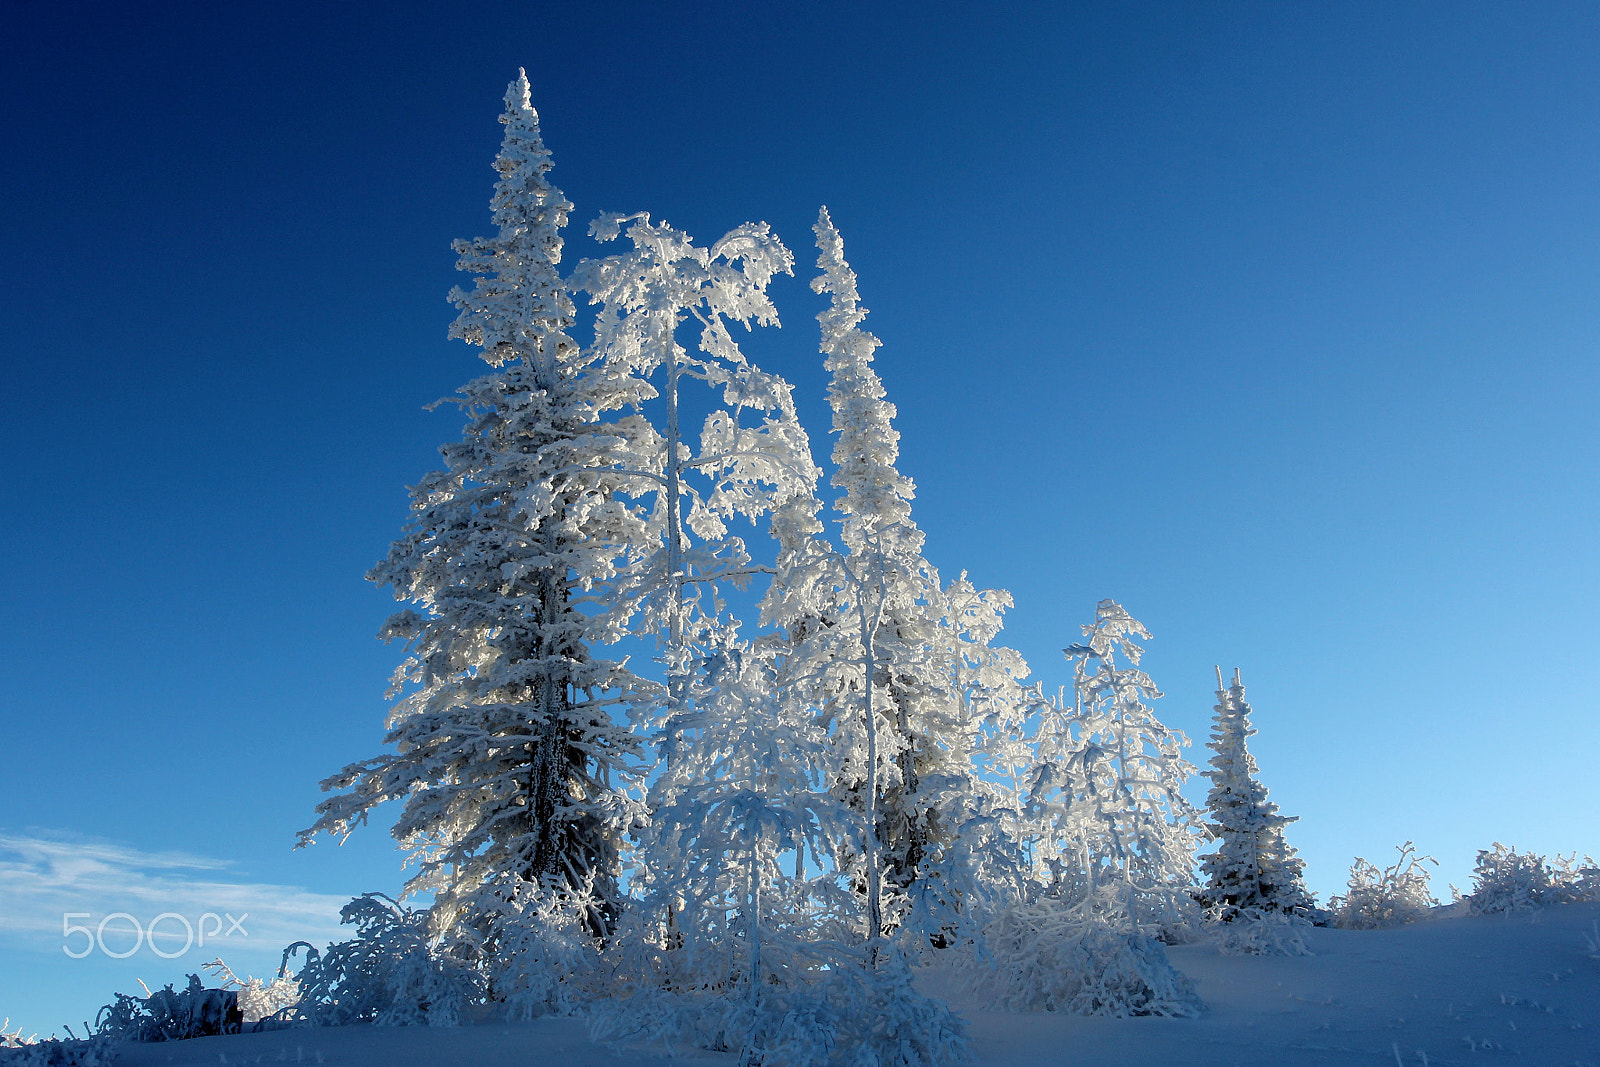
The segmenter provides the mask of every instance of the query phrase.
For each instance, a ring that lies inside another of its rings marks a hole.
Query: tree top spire
[[[817,266],[822,273],[812,281],[813,292],[833,294],[842,329],[848,330],[858,325],[866,316],[866,311],[860,308],[855,274],[844,257],[842,238],[833,222],[826,206],[822,206],[812,232],[816,233],[819,252]],[[871,360],[871,350],[867,349],[864,357]],[[872,348],[877,347],[876,339],[872,338]]]
[[[506,115],[501,121],[508,122],[511,116],[517,112],[532,112],[531,89],[525,69],[519,67],[518,77],[508,85],[505,97]]]

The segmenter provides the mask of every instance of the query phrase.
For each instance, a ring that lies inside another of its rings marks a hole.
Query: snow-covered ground
[[[1566,905],[1511,916],[1475,917],[1443,911],[1412,926],[1382,931],[1308,930],[1306,939],[1315,956],[1294,958],[1224,957],[1205,944],[1172,948],[1172,961],[1195,980],[1210,1010],[1198,1020],[1080,1018],[980,1011],[935,975],[925,975],[924,989],[949,998],[969,1021],[974,1058],[981,1064],[1071,1064],[1075,1066],[1290,1067],[1313,1064],[1485,1065],[1515,1063],[1545,1067],[1600,1067],[1600,966],[1584,937],[1600,937],[1600,903]],[[119,1067],[306,1062],[368,1067],[389,1065],[607,1067],[657,1061],[661,1052],[619,1053],[591,1043],[581,1021],[562,1019],[510,1026],[489,1024],[451,1030],[348,1028],[288,1031],[128,1047],[117,1060]],[[684,1058],[733,1063],[734,1057],[684,1053]]]

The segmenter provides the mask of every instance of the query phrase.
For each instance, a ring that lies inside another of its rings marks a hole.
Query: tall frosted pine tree
[[[1210,831],[1218,841],[1216,851],[1201,857],[1201,869],[1207,882],[1198,895],[1203,904],[1218,911],[1221,918],[1230,920],[1245,908],[1287,913],[1304,913],[1315,905],[1303,882],[1303,863],[1286,841],[1283,828],[1296,818],[1282,816],[1258,780],[1257,764],[1247,748],[1247,738],[1257,732],[1249,723],[1250,709],[1237,668],[1230,685],[1225,687],[1219,666],[1216,713],[1209,747],[1215,753],[1205,774],[1213,782],[1207,798]]]
[[[812,288],[831,295],[830,307],[819,315],[836,440],[833,454],[844,555],[816,595],[832,595],[832,604],[812,607],[825,624],[813,628],[797,655],[815,666],[812,680],[825,717],[833,721],[838,749],[834,788],[863,818],[869,830],[852,874],[866,899],[869,932],[912,929],[941,945],[990,880],[983,869],[995,855],[1000,823],[989,815],[986,793],[974,780],[978,690],[1007,669],[1026,671],[1019,657],[992,656],[986,646],[1009,599],[1003,592],[977,592],[963,577],[947,594],[936,571],[923,556],[924,535],[910,518],[914,484],[896,469],[899,435],[892,425],[895,411],[871,362],[881,341],[859,326],[867,313],[860,305],[855,274],[844,257],[842,239],[825,208],[815,226],[821,273]]]
[[[479,347],[493,371],[467,383],[453,400],[467,415],[463,439],[440,448],[445,464],[413,487],[410,522],[389,553],[367,576],[410,604],[389,619],[380,636],[406,641],[408,655],[394,677],[385,754],[347,766],[321,784],[329,792],[301,844],[322,833],[345,837],[379,805],[396,799],[402,806],[392,834],[420,865],[406,891],[435,891],[435,933],[493,954],[505,920],[563,899],[580,909],[589,932],[603,936],[617,921],[620,830],[631,817],[626,792],[636,743],[612,710],[649,695],[650,684],[588,650],[594,620],[575,606],[577,596],[602,594],[614,578],[618,548],[644,539],[644,523],[617,499],[619,453],[632,448],[626,425],[596,432],[599,416],[640,400],[638,382],[613,372],[569,337],[575,311],[558,268],[570,203],[548,179],[551,164],[524,74],[508,88],[492,209],[497,236],[456,242],[459,269],[478,275],[474,289],[450,294],[460,313],[449,334]]]

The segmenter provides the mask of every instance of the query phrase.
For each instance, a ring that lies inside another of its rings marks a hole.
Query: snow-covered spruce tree
[[[1079,920],[1169,940],[1186,936],[1195,926],[1194,853],[1201,830],[1196,814],[1179,790],[1194,768],[1181,755],[1189,739],[1159,722],[1147,701],[1161,696],[1150,676],[1138,666],[1144,650],[1133,639],[1150,637],[1147,629],[1109,598],[1098,603],[1095,622],[1082,627],[1086,641],[1063,650],[1074,665],[1075,708],[1055,726],[1073,738],[1042,739],[1042,757],[1032,780],[1031,805],[1055,840],[1042,843],[1035,854],[1044,864],[1045,893],[1068,905]],[[1123,668],[1115,662],[1119,651],[1131,664]]]
[[[633,246],[629,251],[579,264],[575,281],[598,306],[593,354],[634,389],[634,414],[612,424],[633,443],[611,472],[623,480],[629,498],[643,506],[644,536],[632,539],[615,588],[600,606],[610,635],[654,634],[665,641],[671,704],[681,703],[693,646],[716,628],[722,607],[719,585],[744,586],[755,573],[772,573],[772,566],[753,562],[743,538],[730,532],[728,523],[738,517],[751,521],[814,493],[818,472],[792,402],[790,384],[748,362],[727,328],[730,320],[746,327],[779,323],[766,289],[774,273],[792,273],[793,256],[765,223],[744,223],[708,248],[696,247],[688,234],[640,215],[602,215],[590,230],[602,242],[625,234]],[[701,381],[722,399],[702,423],[697,447],[687,439],[682,424],[682,387],[686,379]],[[692,318],[701,327],[696,352],[678,343],[677,330]],[[660,400],[661,426],[653,428],[638,411],[646,400]]]
[[[445,464],[414,487],[407,531],[367,576],[412,605],[390,617],[380,636],[406,640],[409,654],[395,675],[385,754],[350,765],[321,784],[336,794],[323,801],[301,845],[322,833],[345,837],[379,805],[397,799],[403,806],[392,833],[420,866],[406,892],[436,891],[431,928],[457,954],[491,960],[531,906],[572,908],[591,937],[606,934],[618,919],[618,838],[631,813],[626,792],[636,742],[611,711],[649,696],[653,687],[618,664],[590,655],[595,620],[576,608],[577,594],[595,595],[615,579],[618,551],[645,538],[648,527],[614,496],[625,481],[615,471],[634,445],[628,423],[597,431],[597,417],[640,400],[639,383],[612,370],[569,338],[574,311],[558,267],[569,203],[547,177],[551,165],[523,75],[508,90],[492,211],[498,235],[455,243],[460,269],[479,275],[474,289],[450,294],[460,313],[449,333],[477,346],[494,371],[463,385],[457,402],[468,416],[463,439],[440,448]]]
[[[811,609],[825,623],[812,630],[796,656],[809,664],[815,699],[832,726],[839,754],[831,770],[834,789],[870,826],[861,855],[847,858],[846,869],[865,899],[869,938],[893,928],[939,945],[963,922],[962,914],[986,888],[982,867],[1001,864],[1004,852],[999,823],[974,779],[977,687],[993,685],[1004,669],[1025,670],[1019,657],[992,655],[986,645],[996,629],[1005,593],[977,593],[965,580],[947,596],[936,571],[922,555],[924,537],[910,517],[913,483],[897,471],[898,435],[892,424],[895,412],[871,363],[880,340],[859,327],[867,312],[860,305],[855,275],[844,258],[842,239],[824,208],[816,225],[821,272],[812,288],[831,295],[830,307],[819,315],[836,440],[833,456],[845,554],[826,593],[833,601]]]
[[[1247,747],[1247,738],[1256,732],[1249,722],[1251,710],[1237,668],[1230,686],[1225,686],[1218,666],[1216,714],[1208,747],[1215,753],[1205,774],[1213,782],[1207,798],[1208,828],[1218,844],[1215,851],[1201,858],[1201,869],[1208,881],[1196,896],[1219,920],[1230,921],[1241,913],[1272,912],[1304,916],[1315,904],[1303,881],[1303,863],[1286,840],[1283,828],[1296,819],[1278,814],[1278,806],[1267,799],[1268,792],[1257,779],[1258,768]]]
[[[833,660],[841,651],[847,656],[852,649],[838,640],[838,592],[846,583],[843,557],[819,535],[824,528],[816,516],[822,505],[813,492],[795,497],[774,512],[770,530],[778,545],[773,577],[760,604],[759,621],[765,632],[753,642],[761,655],[769,657],[773,670],[773,687],[786,721],[816,731],[832,745],[825,726],[831,693],[826,686]],[[802,836],[793,842],[797,875],[826,857],[834,860],[837,840],[861,841],[865,826],[852,823],[824,852],[811,852]],[[831,775],[823,774],[823,782],[831,781]]]

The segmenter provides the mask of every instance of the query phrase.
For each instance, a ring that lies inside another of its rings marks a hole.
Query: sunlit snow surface
[[[1575,904],[1507,917],[1470,917],[1443,913],[1409,927],[1383,931],[1309,930],[1306,939],[1316,956],[1307,958],[1223,957],[1204,944],[1171,948],[1172,962],[1196,980],[1210,1010],[1200,1020],[1098,1019],[975,1011],[964,996],[943,986],[937,973],[923,976],[926,992],[947,996],[969,1021],[974,1060],[981,1064],[1070,1064],[1078,1066],[1293,1067],[1304,1064],[1500,1064],[1600,1067],[1600,960],[1592,957],[1584,935],[1596,936],[1600,904]],[[616,1052],[590,1043],[582,1022],[562,1019],[517,1025],[483,1025],[452,1030],[349,1028],[289,1031],[130,1047],[117,1060],[119,1067],[305,1062],[370,1067],[393,1065],[605,1067],[660,1062],[661,1051]],[[736,1063],[737,1057],[679,1051],[682,1059]]]

